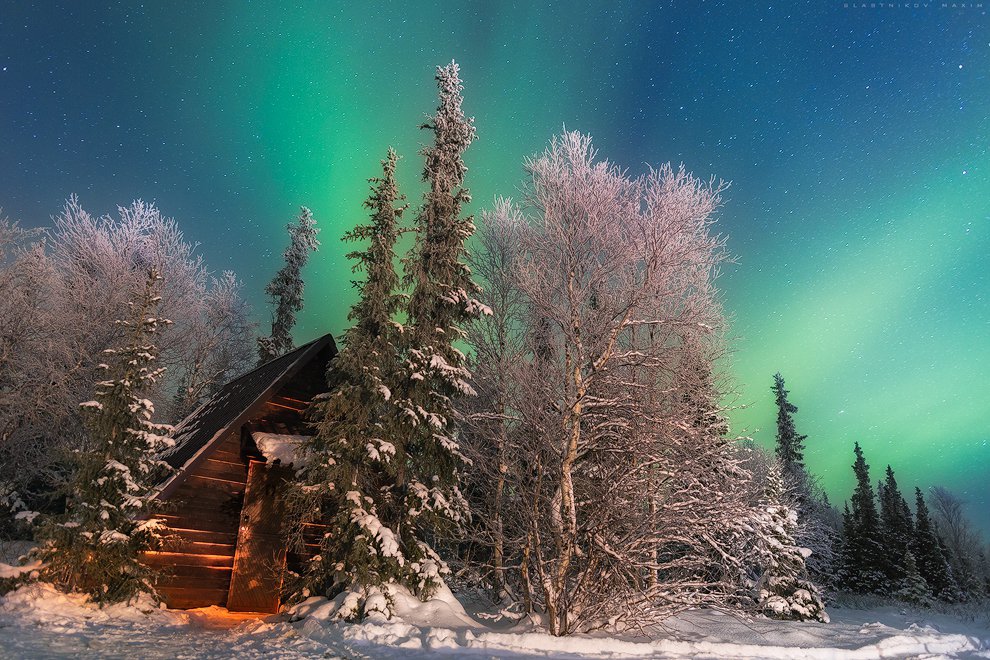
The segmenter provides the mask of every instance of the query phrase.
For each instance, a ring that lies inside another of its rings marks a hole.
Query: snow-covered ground
[[[0,599],[0,658],[343,658],[408,659],[432,657],[511,658],[677,658],[926,658],[990,658],[990,630],[973,624],[966,624],[945,616],[906,613],[892,607],[873,610],[833,609],[833,624],[775,622],[766,620],[743,620],[709,611],[692,611],[674,619],[652,640],[632,637],[584,636],[559,639],[518,626],[482,624],[454,603],[438,600],[425,604],[400,603],[398,617],[393,621],[374,620],[355,625],[330,621],[328,603],[310,602],[296,614],[304,617],[294,622],[278,616],[256,619],[230,614],[219,608],[181,612],[154,609],[148,602],[99,609],[74,596],[65,596],[43,585],[32,585]]]
[[[472,658],[839,658],[990,658],[990,630],[983,624],[966,623],[944,615],[907,612],[891,606],[869,610],[833,609],[831,624],[746,620],[710,611],[692,611],[671,620],[650,638],[598,635],[555,638],[507,620],[468,614],[450,594],[424,604],[401,594],[396,596],[396,616],[391,620],[371,618],[357,625],[333,621],[333,603],[315,598],[294,609],[293,616],[246,617],[215,608],[182,612],[157,609],[148,601],[99,609],[78,596],[66,596],[45,585],[33,584],[0,598],[0,658],[246,658],[359,658],[363,659]]]

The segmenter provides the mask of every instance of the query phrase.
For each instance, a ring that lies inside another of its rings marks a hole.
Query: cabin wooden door
[[[259,461],[250,461],[241,515],[227,605],[229,611],[276,613],[279,607],[282,572],[287,557],[281,533],[284,509],[281,494],[292,471],[282,466],[271,466]]]

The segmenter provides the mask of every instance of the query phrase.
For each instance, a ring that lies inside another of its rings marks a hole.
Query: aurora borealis
[[[563,127],[591,133],[602,155],[640,173],[647,163],[681,162],[697,175],[732,181],[718,225],[738,263],[726,267],[720,280],[735,336],[731,369],[738,392],[734,428],[768,444],[773,438],[772,374],[781,371],[796,406],[798,431],[807,434],[807,461],[839,504],[851,493],[852,442],[859,440],[878,480],[889,462],[903,487],[946,485],[969,501],[969,514],[990,532],[990,155],[990,20],[984,7],[891,3],[890,7],[828,0],[777,4],[684,2],[534,3],[514,2],[400,3],[278,2],[148,3],[7,3],[0,15],[0,208],[27,226],[43,226],[71,192],[98,214],[136,198],[152,200],[178,221],[214,270],[233,268],[245,282],[260,321],[264,314],[262,291],[286,242],[284,227],[302,203],[314,209],[324,245],[307,270],[306,308],[296,334],[300,340],[344,329],[352,276],[338,237],[365,216],[360,204],[389,144],[400,152],[400,180],[413,206],[421,199],[418,125],[434,105],[433,66],[455,59],[462,65],[467,112],[475,116],[479,139],[466,155],[476,212],[498,195],[515,196],[523,161]]]

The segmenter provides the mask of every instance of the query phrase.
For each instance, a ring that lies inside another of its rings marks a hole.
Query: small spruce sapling
[[[900,583],[900,587],[896,593],[897,598],[913,604],[927,606],[932,604],[932,596],[930,588],[920,572],[914,556],[910,550],[906,550],[903,559],[902,565],[905,574]]]
[[[754,522],[763,572],[759,584],[758,600],[761,611],[773,618],[797,620],[815,620],[828,623],[829,619],[819,589],[808,577],[805,561],[810,554],[809,550],[796,546],[794,539],[797,528],[797,511],[785,503],[786,489],[779,465],[773,462],[768,473],[765,501]]]

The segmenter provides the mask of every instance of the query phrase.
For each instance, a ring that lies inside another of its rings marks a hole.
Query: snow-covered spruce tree
[[[303,297],[304,283],[302,279],[302,270],[307,262],[311,251],[316,251],[320,244],[316,237],[319,231],[310,209],[302,206],[296,223],[287,225],[290,243],[283,254],[284,264],[265,289],[273,308],[272,312],[271,331],[268,336],[258,338],[258,363],[262,364],[290,351],[294,346],[291,333],[296,321],[296,314],[303,309]]]
[[[492,323],[506,317],[505,337],[522,330],[523,353],[518,360],[503,354],[508,381],[499,386],[490,372],[478,385],[484,392],[507,388],[507,404],[477,401],[468,429],[473,471],[504,477],[490,480],[490,497],[500,482],[508,498],[500,516],[508,572],[522,600],[556,636],[608,625],[643,624],[697,603],[731,603],[742,591],[744,531],[739,523],[752,513],[743,494],[745,478],[724,434],[711,358],[720,353],[723,324],[713,279],[723,243],[709,232],[722,188],[696,180],[687,172],[664,166],[633,180],[611,163],[596,160],[589,136],[569,132],[552,140],[546,152],[526,161],[525,207],[500,202],[492,213],[511,228],[515,245],[504,276],[518,292],[511,297],[513,310],[493,310]],[[505,353],[517,350],[514,337]]]
[[[454,399],[472,394],[465,356],[454,344],[464,339],[464,326],[485,311],[476,298],[479,290],[466,263],[466,242],[475,229],[472,218],[462,216],[462,207],[471,200],[468,190],[462,187],[467,169],[461,157],[476,135],[472,120],[464,116],[458,65],[454,62],[436,70],[440,106],[423,128],[433,131],[435,141],[420,152],[426,158],[422,177],[429,187],[415,221],[416,241],[404,261],[404,284],[411,289],[405,309],[407,326],[402,334],[405,361],[395,397],[400,414],[397,432],[396,481],[401,519],[396,532],[410,569],[416,576],[411,587],[424,600],[436,592],[447,569],[429,543],[444,528],[466,522],[469,515],[467,503],[459,487],[459,473],[464,459],[459,443]]]
[[[916,521],[911,549],[916,559],[919,570],[936,598],[945,601],[952,602],[958,599],[959,592],[937,535],[922,491],[916,487]]]
[[[904,559],[910,547],[913,534],[913,523],[911,511],[899,488],[892,468],[889,464],[886,469],[885,479],[879,492],[881,529],[884,545],[888,550],[887,572],[888,580],[891,584],[898,584],[905,579],[907,568],[904,564]]]
[[[816,585],[809,579],[805,564],[805,560],[811,551],[796,545],[797,511],[787,504],[787,490],[782,473],[782,467],[776,462],[771,465],[767,477],[765,498],[761,512],[753,521],[762,574],[757,583],[759,608],[770,617],[783,619],[829,621],[821,595]]]
[[[126,600],[140,592],[153,592],[153,570],[138,561],[139,552],[158,548],[163,521],[150,516],[154,513],[153,486],[162,475],[163,464],[154,457],[171,443],[167,427],[150,421],[155,409],[143,395],[164,370],[155,364],[157,349],[152,342],[169,321],[157,317],[159,273],[152,268],[139,302],[132,302],[130,319],[117,321],[127,332],[124,346],[105,350],[107,379],[98,382],[94,400],[82,403],[91,447],[77,454],[77,465],[67,494],[65,514],[42,522],[38,535],[41,546],[33,552],[44,564],[40,577],[67,591],[82,591],[100,603]]]
[[[298,486],[290,495],[294,539],[303,540],[303,524],[310,521],[329,525],[317,556],[310,561],[299,585],[300,594],[333,595],[343,589],[352,589],[358,597],[363,589],[389,582],[411,582],[412,564],[398,534],[395,486],[398,462],[404,460],[392,440],[396,415],[391,392],[400,369],[398,345],[401,327],[393,320],[401,304],[394,263],[399,221],[404,208],[395,178],[397,155],[389,148],[381,177],[371,179],[371,194],[364,204],[371,212],[370,223],[357,226],[342,238],[348,242],[368,242],[367,249],[350,252],[347,257],[355,262],[352,270],[366,273],[363,281],[353,283],[359,295],[347,318],[354,323],[343,335],[343,347],[328,370],[329,393],[316,399],[310,413],[318,433],[306,441],[303,450],[308,459],[299,475]],[[353,609],[339,614],[348,617],[361,615],[362,599],[352,601]]]
[[[806,564],[814,582],[829,590],[835,587],[836,557],[836,547],[840,533],[837,524],[837,514],[828,503],[824,492],[804,464],[804,442],[808,437],[797,433],[793,416],[799,409],[790,402],[783,377],[777,372],[772,388],[777,409],[777,432],[775,448],[775,456],[782,462],[783,473],[789,491],[794,495],[799,517],[798,521],[797,542],[813,551]]]
[[[930,588],[920,572],[914,556],[910,550],[906,550],[902,562],[904,574],[900,581],[900,586],[895,594],[897,598],[914,604],[926,606],[931,604],[933,599]]]
[[[842,554],[843,560],[841,583],[844,588],[859,593],[881,593],[886,586],[885,556],[879,517],[876,508],[873,488],[869,474],[869,466],[866,462],[862,451],[857,441],[854,446],[855,460],[853,467],[857,483],[851,501],[851,508],[844,517]]]

